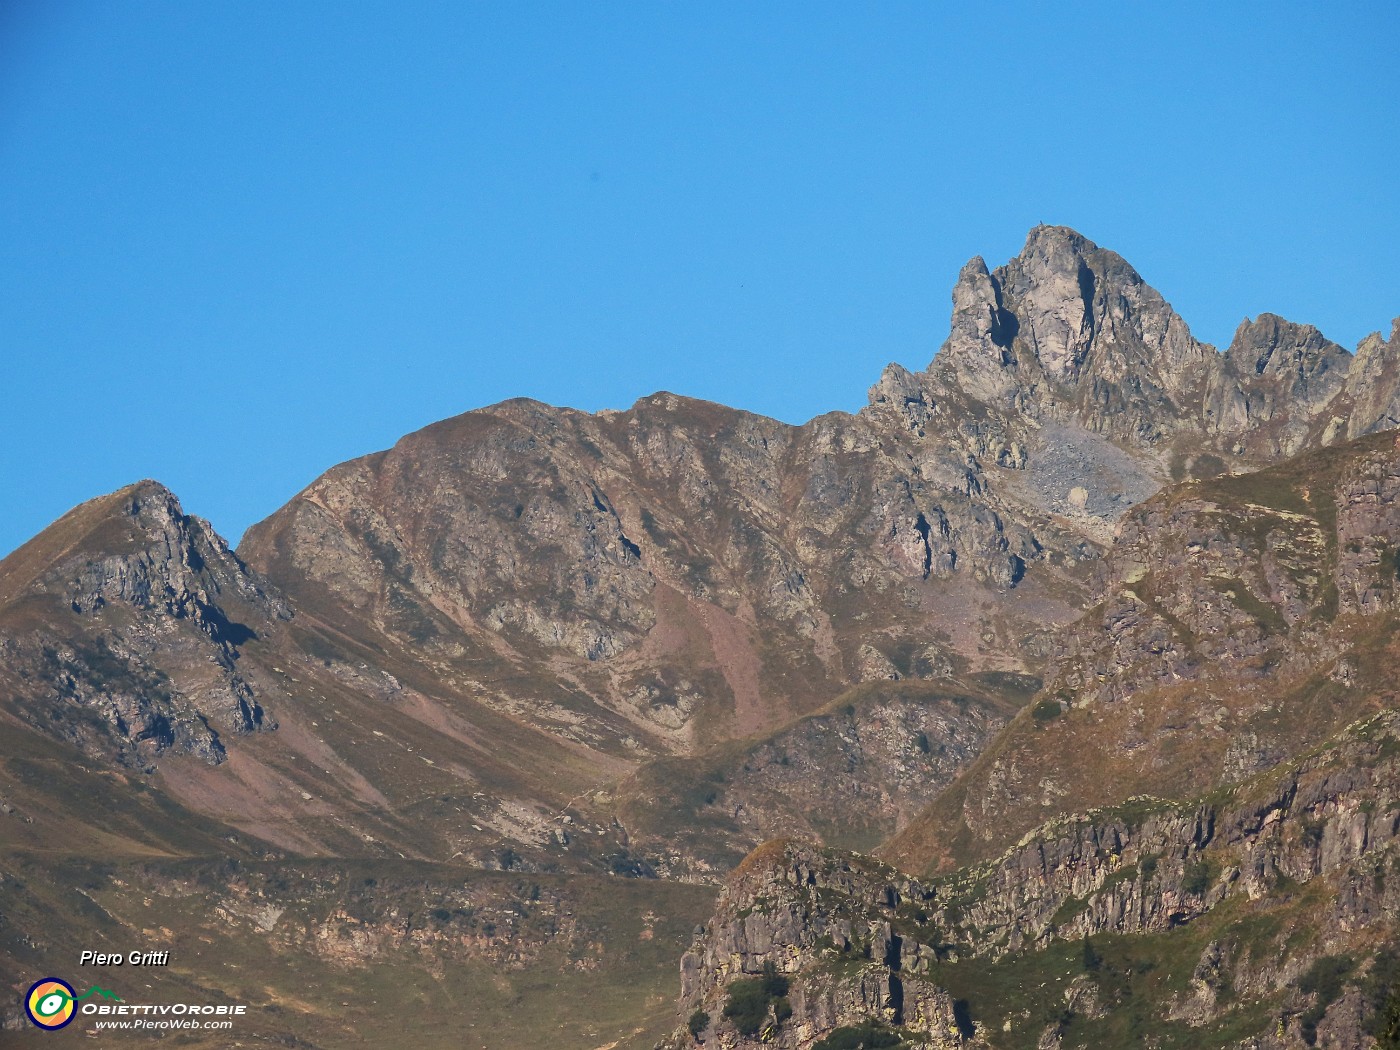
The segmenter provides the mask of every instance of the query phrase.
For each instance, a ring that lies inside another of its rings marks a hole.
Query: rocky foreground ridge
[[[668,1045],[775,1046],[806,1049],[836,1030],[870,1026],[915,1046],[1369,1046],[1386,1025],[1399,1022],[1400,916],[1400,717],[1392,710],[1348,727],[1332,744],[1218,795],[1184,804],[1139,797],[1111,810],[1077,814],[1043,826],[994,860],[936,880],[917,880],[871,860],[774,841],[750,857],[725,886],[716,912],[682,960],[682,1006],[698,1023],[677,1032]],[[786,978],[786,994],[753,1024],[725,1009],[738,982],[762,979],[765,968]]]

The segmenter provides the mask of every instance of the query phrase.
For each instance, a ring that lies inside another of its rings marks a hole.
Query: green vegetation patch
[[[1198,896],[1203,895],[1214,883],[1219,873],[1212,858],[1201,857],[1186,866],[1183,876],[1182,889],[1186,894]]]
[[[1393,585],[1400,577],[1400,547],[1393,547],[1387,546],[1382,549],[1379,558],[1379,565],[1381,572],[1380,582],[1384,585]]]
[[[871,1021],[866,1021],[857,1026],[843,1026],[834,1030],[814,1045],[813,1050],[888,1050],[896,1050],[908,1046],[901,1033]]]
[[[1242,580],[1213,576],[1207,577],[1213,589],[1231,601],[1236,608],[1256,622],[1267,633],[1287,633],[1288,624],[1276,607],[1256,596]]]
[[[1364,1030],[1376,1039],[1379,1050],[1400,1050],[1400,949],[1390,948],[1379,953],[1374,960],[1366,979],[1361,986],[1364,1010],[1366,1014]]]
[[[1199,1028],[1163,1017],[1164,1006],[1189,991],[1192,975],[1206,945],[1235,929],[1243,917],[1239,907],[1222,906],[1218,920],[1204,920],[1159,934],[1102,934],[1089,938],[1054,942],[1038,951],[1008,956],[994,962],[982,956],[937,963],[928,977],[956,998],[969,1024],[979,1023],[992,1033],[998,1050],[1035,1050],[1047,1028],[1058,1030],[1064,1050],[1135,1050],[1153,1044],[1161,1050],[1195,1050],[1207,1046],[1227,1046],[1265,1030],[1275,1002],[1269,1001],[1234,1003],[1227,986],[1218,990],[1220,1015],[1216,1022]],[[1105,1015],[1094,1017],[1074,1012],[1067,991],[1091,984]]]
[[[692,1036],[698,1040],[705,1030],[710,1026],[710,1015],[702,1009],[697,1009],[691,1015],[687,1024],[688,1030]]]
[[[732,1022],[740,1033],[746,1036],[758,1036],[765,1027],[771,1012],[774,1029],[779,1028],[793,1013],[787,996],[789,986],[788,979],[777,972],[773,962],[765,962],[762,975],[756,978],[738,980],[730,984],[723,1016]]]

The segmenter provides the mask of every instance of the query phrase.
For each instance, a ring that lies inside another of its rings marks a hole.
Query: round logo
[[[42,979],[31,986],[25,998],[25,1006],[28,1017],[35,1025],[45,1029],[54,1030],[64,1027],[72,1021],[75,1013],[75,991],[71,985],[61,979],[51,977]]]

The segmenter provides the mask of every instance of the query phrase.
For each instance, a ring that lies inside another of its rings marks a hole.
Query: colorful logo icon
[[[72,986],[59,978],[47,977],[33,984],[25,997],[25,1009],[30,1020],[38,1027],[50,1030],[62,1029],[72,1021],[76,1011],[75,1005],[76,993]]]

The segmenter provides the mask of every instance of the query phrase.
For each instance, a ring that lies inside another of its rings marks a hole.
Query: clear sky
[[[1314,324],[1348,348],[1400,312],[1400,4],[684,3],[252,2],[0,0],[0,553],[13,548],[74,504],[148,475],[163,481],[232,540],[335,462],[381,448],[430,421],[519,394],[583,408],[622,407],[659,388],[720,401],[797,422],[829,409],[855,410],[887,361],[924,368],[947,332],[951,282],[972,254],[1003,263],[1038,221],[1070,225],[1130,260],[1204,338],[1223,346],[1242,317],[1267,310]]]

